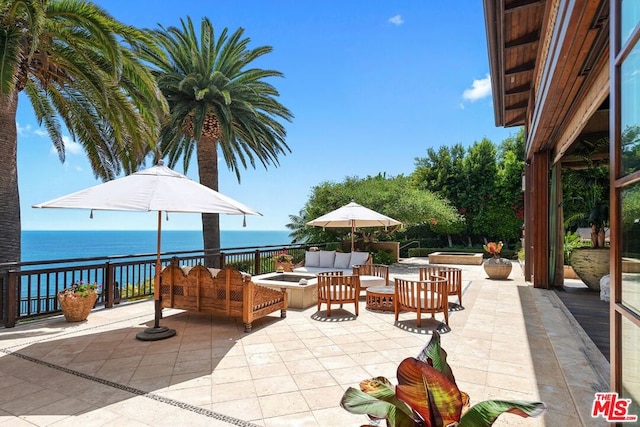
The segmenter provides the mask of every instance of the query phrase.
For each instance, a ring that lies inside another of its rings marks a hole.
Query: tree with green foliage
[[[466,191],[462,200],[464,212],[467,222],[467,232],[469,247],[471,244],[473,235],[491,235],[499,218],[493,215],[493,200],[495,196],[495,180],[497,176],[496,147],[489,139],[483,138],[480,142],[476,142],[469,148],[468,153],[464,160],[464,172],[463,179],[466,183]]]
[[[141,49],[140,54],[149,64],[161,90],[169,103],[170,115],[166,118],[161,133],[159,157],[168,156],[170,166],[174,166],[181,157],[186,172],[194,150],[196,154],[200,183],[214,190],[218,191],[218,153],[220,152],[228,168],[236,173],[236,177],[240,182],[240,168],[255,167],[257,161],[265,167],[279,164],[278,157],[291,151],[285,141],[286,131],[280,120],[289,121],[293,116],[277,99],[279,92],[267,80],[283,76],[279,71],[256,68],[254,64],[273,50],[269,45],[249,49],[250,38],[245,37],[242,27],[231,33],[225,28],[217,36],[209,19],[202,18],[199,32],[195,29],[191,18],[187,17],[179,27],[160,28],[148,32],[161,48],[161,52],[151,49]],[[204,249],[220,248],[219,214],[202,214]]]
[[[312,189],[312,194],[304,209],[306,213],[305,222],[312,220],[344,205],[353,200],[362,205],[402,222],[406,225],[428,223],[434,233],[445,233],[459,229],[463,226],[460,217],[452,206],[444,199],[431,192],[417,189],[413,184],[412,178],[400,175],[396,177],[387,177],[381,174],[364,178],[348,177],[341,183],[324,182]],[[342,229],[322,229],[314,226],[303,231],[309,237],[309,241],[317,242],[326,241],[339,241],[346,239],[350,230]],[[395,230],[389,229],[372,228],[358,230],[361,239],[367,241]]]
[[[3,0],[0,4],[0,130],[0,221],[0,263],[20,261],[21,243],[20,207],[18,187],[16,114],[20,92],[25,93],[40,124],[44,127],[63,163],[65,159],[64,127],[85,151],[95,175],[104,180],[112,179],[122,172],[134,172],[144,159],[147,147],[155,141],[159,124],[157,116],[165,104],[149,71],[131,52],[142,45],[152,50],[148,36],[143,32],[118,22],[103,9],[91,3],[77,0]]]
[[[427,157],[415,159],[415,169],[411,176],[417,188],[435,192],[448,200],[456,207],[460,207],[460,195],[464,193],[462,186],[462,182],[460,178],[463,173],[463,165],[465,154],[465,148],[460,144],[456,144],[450,147],[446,146],[442,146],[436,151],[432,148],[427,148]]]
[[[486,138],[465,150],[459,143],[451,147],[442,146],[437,151],[431,148],[427,149],[427,157],[415,159],[416,168],[412,175],[415,184],[418,188],[432,191],[449,200],[466,219],[465,237],[466,244],[471,245],[474,240],[515,240],[519,238],[523,215],[523,197],[521,189],[521,177],[524,166],[524,131],[520,130],[517,134],[506,139],[498,147]],[[449,239],[451,245],[452,238],[450,234]]]
[[[522,175],[524,171],[524,157],[517,157],[524,154],[524,131],[522,130],[515,136],[509,137],[500,144],[497,152],[498,156],[492,196],[476,218],[477,222],[484,225],[489,225],[481,234],[488,240],[517,241],[521,235],[521,229],[524,218],[524,195],[522,191]]]

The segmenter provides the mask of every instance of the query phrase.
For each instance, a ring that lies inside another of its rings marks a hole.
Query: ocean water
[[[152,230],[136,231],[22,231],[22,261],[34,261],[119,255],[130,255],[156,253],[157,232]],[[221,248],[228,248],[249,247],[271,245],[285,245],[290,243],[289,231],[229,231],[221,230]],[[161,248],[162,252],[201,250],[203,246],[202,231],[186,231],[164,230],[161,236]]]

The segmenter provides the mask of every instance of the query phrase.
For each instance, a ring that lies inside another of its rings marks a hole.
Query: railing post
[[[261,271],[261,251],[258,249],[255,250],[254,259],[254,275],[258,275],[262,274]]]
[[[226,260],[226,255],[224,252],[220,252],[219,254],[220,260],[220,268],[223,269],[225,268]]]
[[[114,282],[112,279],[112,268],[111,264],[108,260],[105,264],[103,276],[104,278],[103,290],[106,291],[105,304],[105,308],[109,308],[113,307],[114,299]]]
[[[8,273],[7,302],[6,301],[7,312],[5,328],[15,327],[16,320],[18,311],[17,308],[18,301],[17,300],[17,272],[14,270],[10,270]]]

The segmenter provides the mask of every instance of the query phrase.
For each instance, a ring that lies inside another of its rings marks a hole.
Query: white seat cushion
[[[423,309],[427,309],[431,308],[431,292],[427,291],[425,296],[424,297],[422,293],[420,300],[421,300],[421,308]],[[433,299],[435,303],[438,303],[439,294],[434,292],[435,295],[434,295]]]
[[[317,275],[319,273],[324,272],[337,271],[341,271],[345,274],[351,274],[353,270],[349,269],[324,268],[318,267],[311,267],[304,266],[300,267],[293,268],[293,272],[300,273],[305,273]]]
[[[383,286],[387,285],[386,284],[386,282],[384,278],[377,276],[371,276],[361,275],[360,277],[359,275],[360,283],[360,288],[363,289],[370,287]]]

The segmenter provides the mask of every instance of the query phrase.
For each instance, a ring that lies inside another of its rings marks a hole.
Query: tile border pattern
[[[132,387],[90,375],[48,362],[9,349],[15,347],[20,347],[46,341],[51,338],[50,337],[40,340],[34,340],[28,343],[23,343],[8,347],[0,348],[0,353],[15,357],[72,375],[110,387],[130,393],[136,396],[140,396],[182,409],[239,427],[260,427],[255,424],[200,407],[145,391]],[[104,326],[131,321],[131,319],[126,319],[82,329],[83,332],[88,330],[105,328]],[[79,331],[75,330],[58,334],[57,333],[56,338],[77,333]],[[137,317],[148,317],[145,315]]]

